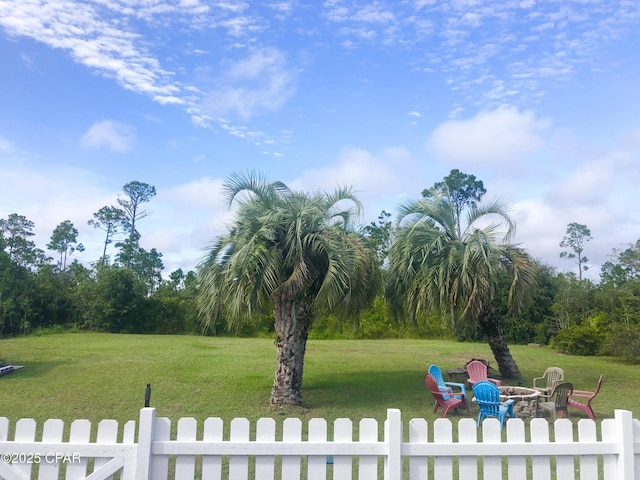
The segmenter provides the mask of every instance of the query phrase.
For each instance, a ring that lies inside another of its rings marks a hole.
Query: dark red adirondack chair
[[[584,411],[590,419],[595,419],[595,415],[591,406],[591,403],[598,393],[601,387],[603,376],[600,375],[597,385],[594,391],[573,390],[572,394],[568,398],[567,403],[569,407],[575,408]]]
[[[467,414],[470,415],[469,405],[466,396],[461,394],[455,394],[447,393],[445,399],[445,394],[439,388],[437,380],[430,373],[426,373],[424,379],[427,387],[435,399],[434,413],[437,413],[438,408],[442,407],[443,409],[442,417],[446,417],[447,413],[452,409],[456,409],[463,406],[467,411]]]

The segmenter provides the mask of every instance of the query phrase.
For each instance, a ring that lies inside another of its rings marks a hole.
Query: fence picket
[[[16,442],[33,443],[35,440],[36,422],[32,419],[21,419],[16,422],[16,429],[14,437]],[[25,462],[18,462],[16,463],[12,463],[12,467],[15,472],[27,479],[31,478],[31,473],[33,464]]]
[[[222,470],[222,455],[203,455],[202,470],[202,475],[204,479],[213,480],[221,480]],[[222,442],[223,436],[223,421],[219,418],[209,418],[204,421],[203,441],[206,442],[217,443]]]
[[[579,455],[579,462],[580,476],[581,480],[598,480],[598,466],[597,457],[592,455]],[[590,419],[581,419],[578,423],[578,440],[580,443],[585,442],[597,442],[596,426],[594,421]]]
[[[616,479],[618,478],[617,473],[617,455],[613,454],[609,455],[603,455],[603,477],[605,480]],[[618,434],[615,421],[612,419],[604,419],[601,423],[602,441],[618,441]]]
[[[69,443],[77,444],[89,444],[91,431],[91,422],[88,420],[80,419],[72,422],[70,429]],[[66,466],[66,480],[84,480],[86,476],[88,459],[86,456],[82,456],[77,462],[75,461]]]
[[[118,429],[118,422],[115,420],[103,420],[99,422],[96,443],[103,444],[113,444],[117,443]],[[104,457],[97,457],[94,462],[94,477],[97,477],[96,480],[112,480],[114,476],[110,475],[101,476],[97,472],[111,462],[111,459]],[[111,470],[111,466],[104,469],[107,470]]]
[[[183,479],[194,478],[195,470],[195,455],[180,455],[176,457],[175,472],[175,479]],[[195,418],[182,418],[178,421],[177,430],[177,441],[195,441],[197,436],[197,422]]]
[[[378,421],[372,418],[361,419],[359,426],[359,442],[373,443],[378,441]],[[376,456],[360,456],[358,463],[359,480],[369,480],[377,477],[378,460]]]
[[[291,480],[300,479],[301,466],[300,457],[299,455],[287,455],[282,457],[282,480]],[[302,422],[296,418],[289,418],[284,420],[283,425],[283,441],[288,442],[297,443],[301,442],[302,434]]]
[[[334,480],[352,480],[352,456],[348,455],[342,455],[338,454],[334,456],[334,472],[333,476]],[[340,442],[349,443],[353,441],[353,432],[352,421],[347,418],[340,418],[335,420],[334,425],[334,442]]]
[[[508,480],[520,480],[526,477],[526,457],[522,455],[510,455],[508,458]],[[506,427],[507,431],[507,443],[512,444],[525,444],[525,433],[523,420],[519,418],[515,418],[507,423]]]
[[[384,439],[387,449],[387,454],[384,460],[385,470],[385,480],[401,480],[403,476],[402,447],[403,437],[403,428],[400,409],[387,409],[387,418],[384,424],[385,435]]]
[[[151,474],[149,479],[136,479],[139,480],[167,480],[168,476],[169,459],[169,455],[152,455],[151,466]],[[170,439],[171,425],[171,420],[165,417],[156,417],[154,425],[154,432],[153,441],[167,441]]]
[[[477,423],[475,419],[462,418],[458,424],[458,433],[459,443],[471,445],[477,443]],[[474,456],[459,456],[459,478],[466,480],[477,480],[478,476],[478,459]]]
[[[500,424],[499,419],[492,417],[483,420],[482,425],[482,444],[496,444],[496,450],[500,450],[502,446]],[[502,460],[500,456],[494,455],[483,457],[483,463],[484,467],[483,472],[485,480],[490,480],[502,478]]]
[[[434,421],[434,443],[439,444],[453,444],[453,434],[452,423],[447,419],[439,418]],[[437,455],[434,459],[434,477],[440,480],[453,480],[453,460],[451,456],[445,455]]]
[[[327,480],[327,463],[333,460],[333,455],[329,456],[325,455],[309,455],[307,459],[307,474],[308,480]],[[314,418],[309,420],[308,429],[308,438],[309,442],[320,443],[327,443],[327,423],[325,419],[319,418]]]
[[[546,455],[537,455],[532,458],[532,476],[537,480],[551,480],[551,469],[550,456]],[[530,421],[531,442],[545,444],[549,443],[549,424],[547,420],[540,418],[535,418]]]
[[[125,462],[122,475],[120,480],[135,480],[137,455],[130,455],[125,458]],[[128,445],[135,445],[135,438],[136,422],[132,420],[126,422],[123,429],[123,434],[122,443]]]
[[[555,443],[560,444],[573,444],[573,426],[569,419],[562,418],[556,420],[554,423]],[[556,458],[556,478],[564,480],[567,479],[575,478],[574,469],[574,457],[567,455],[558,455]],[[559,448],[557,453],[561,453],[561,449]]]
[[[272,455],[258,455],[255,460],[255,479],[273,480],[275,477],[275,457]],[[262,418],[257,421],[256,430],[256,442],[263,442],[268,444],[275,442],[276,421],[271,418]]]
[[[45,443],[61,443],[63,434],[64,424],[62,420],[58,419],[49,419],[45,421],[43,428],[42,441]],[[56,457],[45,456],[41,461],[39,468],[38,479],[41,480],[57,480],[61,461],[57,461]]]
[[[234,455],[229,460],[229,480],[244,480],[248,479],[248,454],[246,455]],[[230,440],[232,442],[248,442],[249,440],[250,428],[249,421],[244,418],[236,418],[231,421]]]
[[[637,444],[640,440],[640,420],[636,419],[633,419],[632,424],[632,430],[631,435],[634,441],[630,447],[634,458],[633,465],[629,466],[634,469],[636,476],[640,476],[640,455],[638,451],[633,447],[635,447],[634,443]],[[618,411],[615,412],[618,413]]]
[[[424,419],[412,419],[409,423],[409,444],[426,444],[428,441],[428,422]],[[409,461],[410,469],[410,480],[421,480],[428,477],[428,458],[425,456],[411,456]]]
[[[634,452],[633,419],[630,411],[616,410],[614,418],[616,425],[617,438],[616,443],[618,446],[618,479],[624,479],[629,478],[634,476]]]

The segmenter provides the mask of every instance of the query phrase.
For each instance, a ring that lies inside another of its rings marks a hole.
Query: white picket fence
[[[9,440],[9,419],[0,418],[0,478],[6,480],[103,480],[117,478],[124,480],[190,480],[194,479],[263,480],[378,479],[393,480],[498,479],[621,480],[640,479],[640,424],[629,411],[616,410],[614,418],[601,420],[598,435],[596,422],[586,419],[578,421],[576,440],[572,421],[560,418],[553,426],[544,419],[533,419],[527,427],[521,419],[508,420],[505,431],[501,433],[497,419],[487,419],[479,430],[474,419],[465,417],[457,421],[457,441],[453,442],[455,425],[448,419],[435,420],[431,432],[425,419],[411,419],[404,433],[400,410],[389,408],[382,432],[375,418],[359,421],[356,441],[352,420],[340,418],[333,423],[333,435],[328,435],[328,423],[323,419],[310,419],[303,436],[303,423],[297,418],[286,418],[276,439],[276,420],[262,417],[253,427],[247,419],[237,418],[231,421],[227,433],[220,418],[208,418],[199,433],[197,420],[184,417],[177,422],[173,440],[171,419],[156,417],[155,408],[142,408],[137,433],[134,421],[127,422],[120,431],[116,420],[102,420],[92,438],[90,421],[82,420],[72,422],[65,441],[63,421],[50,419],[43,424],[41,440],[36,441],[36,422],[30,418],[16,421],[13,438]]]

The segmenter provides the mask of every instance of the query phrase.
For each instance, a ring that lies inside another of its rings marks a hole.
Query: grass
[[[182,417],[194,417],[200,422],[208,417],[222,417],[226,422],[235,417],[246,417],[253,421],[262,417],[297,417],[306,420],[320,416],[330,421],[346,416],[356,422],[367,416],[384,420],[387,408],[400,408],[404,421],[419,416],[433,422],[432,401],[423,382],[423,375],[431,363],[438,363],[443,370],[460,367],[471,358],[484,358],[496,365],[487,345],[436,340],[312,340],[308,344],[305,364],[302,407],[275,408],[268,404],[275,367],[275,348],[271,339],[246,339],[218,337],[129,335],[73,333],[0,340],[0,356],[4,361],[26,366],[21,370],[0,378],[0,416],[8,417],[12,423],[21,418],[35,418],[39,425],[48,418],[60,418],[67,423],[80,417],[95,422],[103,419],[136,420],[143,405],[146,383],[152,384],[151,406],[156,407],[158,415],[177,420]],[[637,366],[623,364],[612,358],[564,356],[544,347],[512,346],[511,350],[528,385],[549,366],[560,366],[576,389],[593,389],[601,372],[604,376],[603,386],[593,405],[598,419],[612,416],[616,408],[640,412],[640,400],[637,395],[640,373]],[[572,420],[586,418],[580,411],[570,410]]]

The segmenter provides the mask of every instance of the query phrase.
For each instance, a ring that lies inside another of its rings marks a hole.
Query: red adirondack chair
[[[456,409],[462,406],[467,410],[467,414],[470,415],[469,405],[466,396],[461,394],[453,395],[450,392],[446,397],[440,389],[436,379],[430,373],[426,373],[424,379],[427,387],[433,396],[436,402],[434,408],[434,413],[436,413],[439,407],[443,408],[442,418],[446,416],[450,409]]]
[[[487,380],[493,383],[497,386],[501,386],[501,381],[493,378],[488,378],[488,370],[487,365],[480,361],[474,360],[467,364],[466,368],[468,375],[468,383],[472,385],[479,381],[483,380]]]
[[[568,406],[584,411],[590,419],[595,419],[595,415],[591,406],[591,403],[598,393],[601,387],[603,376],[600,375],[597,385],[594,391],[590,392],[590,391],[573,390],[572,394],[568,397],[567,402]]]

